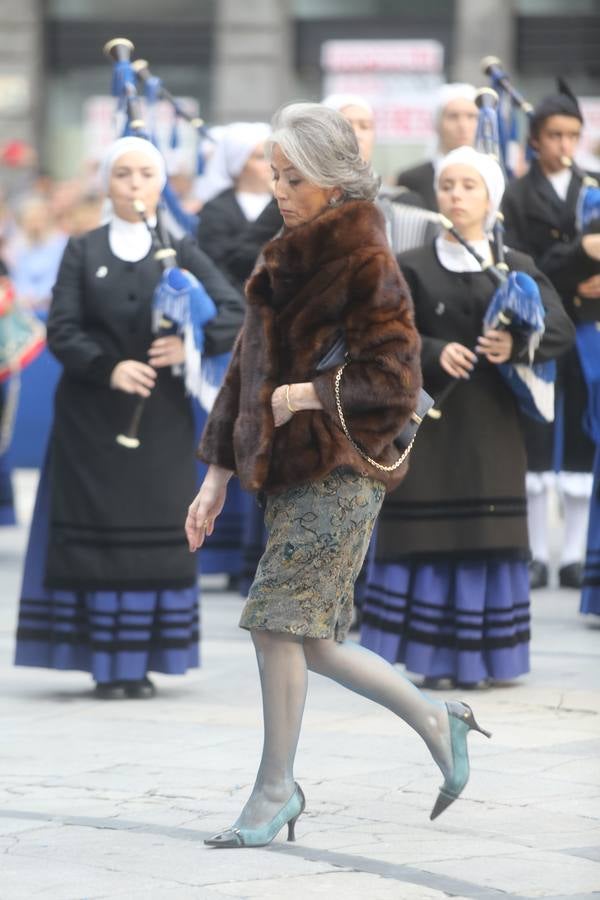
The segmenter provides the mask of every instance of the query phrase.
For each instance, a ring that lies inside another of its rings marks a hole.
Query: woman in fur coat
[[[200,547],[224,504],[228,480],[236,473],[243,487],[265,494],[268,540],[239,625],[250,630],[257,654],[263,698],[264,726],[263,754],[253,791],[235,824],[206,842],[213,847],[260,846],[269,843],[286,823],[292,841],[295,823],[305,806],[304,794],[294,781],[293,766],[305,701],[308,670],[315,671],[390,709],[420,734],[446,779],[432,813],[433,819],[458,797],[468,780],[467,732],[477,727],[470,708],[460,702],[438,703],[429,700],[384,660],[345,641],[351,617],[353,589],[385,491],[398,485],[406,472],[393,441],[415,409],[420,385],[419,344],[408,290],[387,243],[383,219],[373,203],[378,185],[368,164],[361,159],[351,125],[337,112],[314,104],[292,104],[277,113],[269,149],[276,197],[285,225],[284,234],[270,242],[246,287],[247,312],[231,365],[204,432],[198,455],[210,465],[205,481],[190,508],[185,526],[191,551]],[[341,333],[345,337],[348,364],[318,372],[318,365]],[[348,440],[340,426],[340,408],[355,445]]]

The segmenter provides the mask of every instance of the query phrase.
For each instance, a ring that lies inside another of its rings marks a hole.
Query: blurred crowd
[[[474,321],[484,342],[482,314],[496,288],[485,273],[490,263],[534,273],[551,299],[544,298],[542,320],[554,302],[564,319],[557,384],[550,414],[525,421],[510,396],[513,426],[508,427],[506,409],[498,407],[488,428],[486,417],[508,390],[496,374],[485,402],[460,402],[442,421],[455,420],[458,430],[432,446],[431,471],[441,472],[440,460],[468,459],[476,446],[481,470],[496,451],[509,479],[504,483],[496,465],[488,482],[476,488],[472,469],[448,475],[430,501],[422,501],[432,481],[428,476],[416,485],[414,501],[419,511],[425,543],[400,565],[398,548],[411,544],[402,531],[408,487],[398,494],[398,509],[387,503],[383,520],[396,528],[387,551],[383,526],[356,587],[357,621],[363,616],[363,642],[393,662],[404,661],[402,635],[418,633],[427,658],[411,665],[435,688],[449,681],[477,687],[528,672],[529,588],[546,587],[552,579],[547,500],[558,492],[564,525],[557,576],[559,586],[584,591],[583,613],[599,611],[596,584],[600,546],[586,542],[590,505],[598,495],[592,487],[595,445],[583,422],[593,381],[572,346],[575,333],[586,336],[600,316],[600,237],[578,221],[579,199],[588,185],[575,160],[584,123],[578,101],[562,81],[557,92],[540,101],[528,122],[531,163],[522,148],[510,147],[514,178],[507,187],[494,150],[479,148],[482,99],[470,83],[442,85],[432,114],[437,141],[428,157],[386,179],[373,178],[373,195],[390,247],[410,285],[421,338],[432,340],[432,382],[423,361],[425,388],[443,397],[439,377],[468,380],[476,361],[473,335],[460,329]],[[101,316],[114,316],[108,335],[125,340],[141,330],[135,283],[118,278],[108,291],[106,276],[120,258],[127,274],[143,268],[152,243],[135,202],[118,183],[120,167],[86,161],[77,176],[57,181],[40,170],[33,150],[14,141],[0,148],[0,254],[20,306],[45,321],[63,255],[48,331],[51,349],[57,350],[57,295],[76,300],[76,314],[69,312],[65,341],[80,331],[82,347]],[[160,153],[147,141],[135,138],[161,174],[159,222],[184,255],[198,263],[199,277],[231,332],[228,344],[202,347],[202,374],[210,370],[211,359],[220,375],[210,386],[212,401],[193,406],[198,435],[212,404],[245,312],[244,287],[267,246],[288,224],[269,156],[270,125],[263,122],[235,122],[208,130],[199,143],[201,167],[179,150]],[[203,574],[223,574],[245,595],[265,547],[263,511],[237,488],[232,488],[218,524],[201,553]],[[27,415],[37,448],[45,447],[51,428],[51,409],[61,353],[45,351],[38,364],[38,380],[26,369],[20,386],[21,432]],[[322,101],[341,132],[348,129],[356,158],[369,167],[377,140],[374,111],[365,97],[335,93]],[[112,380],[118,367],[133,362],[133,383],[152,336],[135,349],[97,357],[107,366],[122,358],[100,386],[145,396],[141,389]],[[529,381],[535,345],[528,343],[528,358],[504,342],[505,355],[489,364],[519,363]],[[447,158],[471,172],[444,194],[438,175]],[[109,241],[96,234],[96,251],[74,253],[70,240],[107,223]],[[10,460],[3,459],[0,433],[0,510],[11,508]],[[16,401],[5,393],[0,426],[7,435],[14,425]],[[455,625],[445,612],[455,607],[480,624]],[[79,455],[88,465],[103,453],[101,438]],[[438,637],[421,631],[422,622],[429,628],[432,604],[440,615]],[[463,549],[455,540],[467,520],[473,524]],[[156,293],[156,272],[143,290],[147,305]],[[98,476],[99,497],[106,487],[110,457]],[[442,541],[427,517],[447,521]],[[503,454],[493,428],[512,438]],[[150,355],[146,376],[152,389],[156,359]],[[88,293],[97,297],[96,313],[89,315]],[[431,322],[418,323],[431,299]],[[25,564],[26,575],[42,572],[41,565]],[[596,232],[600,187],[591,218]],[[42,449],[34,461],[15,464],[43,466]],[[149,692],[145,670],[135,682]],[[444,539],[453,568],[440,555]],[[420,460],[426,459],[426,438],[420,438]],[[417,625],[403,626],[414,608]],[[24,665],[41,664],[23,651]],[[432,663],[433,645],[446,649]],[[20,636],[29,634],[26,609]],[[521,253],[508,265],[504,251]],[[40,581],[38,603],[48,602]],[[428,568],[421,583],[415,566]],[[479,520],[490,519],[487,538]],[[462,584],[464,598],[449,595]],[[410,512],[411,536],[418,516]],[[311,179],[305,174],[289,191]],[[548,315],[547,332],[552,337],[552,315]],[[65,465],[63,478],[72,478],[72,470]],[[101,376],[91,372],[88,387]],[[508,526],[515,519],[520,537]],[[595,594],[585,601],[585,585]],[[473,590],[474,565],[479,587]]]

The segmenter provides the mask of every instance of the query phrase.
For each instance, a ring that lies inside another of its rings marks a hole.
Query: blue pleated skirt
[[[139,680],[149,671],[182,675],[187,669],[199,667],[199,592],[197,586],[177,590],[121,591],[70,591],[45,588],[43,583],[49,519],[49,491],[48,466],[44,465],[40,479],[25,562],[18,621],[15,664],[20,665],[90,672],[96,682]]]
[[[463,684],[473,684],[488,678],[500,680],[512,679],[529,671],[529,584],[527,563],[514,561],[478,562],[462,561],[414,562],[403,564],[387,564],[375,563],[371,566],[363,609],[361,643],[393,663],[402,662],[410,672],[437,678],[447,677]]]
[[[243,569],[243,531],[245,521],[254,503],[253,497],[241,489],[238,481],[235,477],[229,481],[226,501],[223,509],[216,521],[213,534],[207,537],[201,550],[197,555],[199,572],[203,574],[225,574],[239,579]],[[207,419],[207,413],[195,402],[194,411],[197,438],[199,439]],[[208,467],[203,463],[198,463],[199,480],[202,482]]]
[[[597,448],[595,457],[594,466],[594,479],[590,509],[587,545],[581,600],[581,612],[585,614],[593,614],[600,615],[600,447]]]
[[[11,475],[11,468],[7,452],[0,454],[0,525],[14,525],[16,521]]]

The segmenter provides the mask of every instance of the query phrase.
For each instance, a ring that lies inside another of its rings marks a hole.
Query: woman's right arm
[[[227,484],[234,472],[213,464],[209,468],[199,491],[189,507],[185,523],[186,535],[190,552],[194,552],[202,546],[205,538],[213,533],[215,520],[222,510],[226,499]]]
[[[82,238],[71,238],[66,246],[53,291],[47,326],[48,347],[61,363],[68,374],[108,387],[110,383],[111,373],[120,360],[105,352],[101,345],[84,329],[84,243]]]

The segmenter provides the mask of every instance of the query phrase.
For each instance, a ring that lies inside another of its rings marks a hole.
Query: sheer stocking
[[[443,703],[430,700],[394,667],[377,654],[352,642],[339,643],[333,640],[304,639],[304,649],[308,668],[387,708],[401,718],[421,736],[445,777],[452,772],[452,754],[447,710]]]
[[[285,634],[253,630],[252,635],[258,659],[263,699],[264,737],[263,752],[256,780],[250,796],[234,827],[259,827],[272,819],[294,792],[293,766],[299,737],[307,689],[307,669],[328,677],[345,687],[389,709],[401,718],[421,736],[445,778],[452,772],[452,757],[447,710],[444,704],[430,700],[395,668],[376,654],[351,642],[340,644],[333,640],[300,638]]]
[[[301,638],[286,634],[253,629],[251,633],[255,647],[260,675],[263,704],[264,738],[262,757],[252,793],[234,826],[253,828],[264,824],[273,818],[294,792],[293,765],[298,742],[307,689],[307,667]]]

